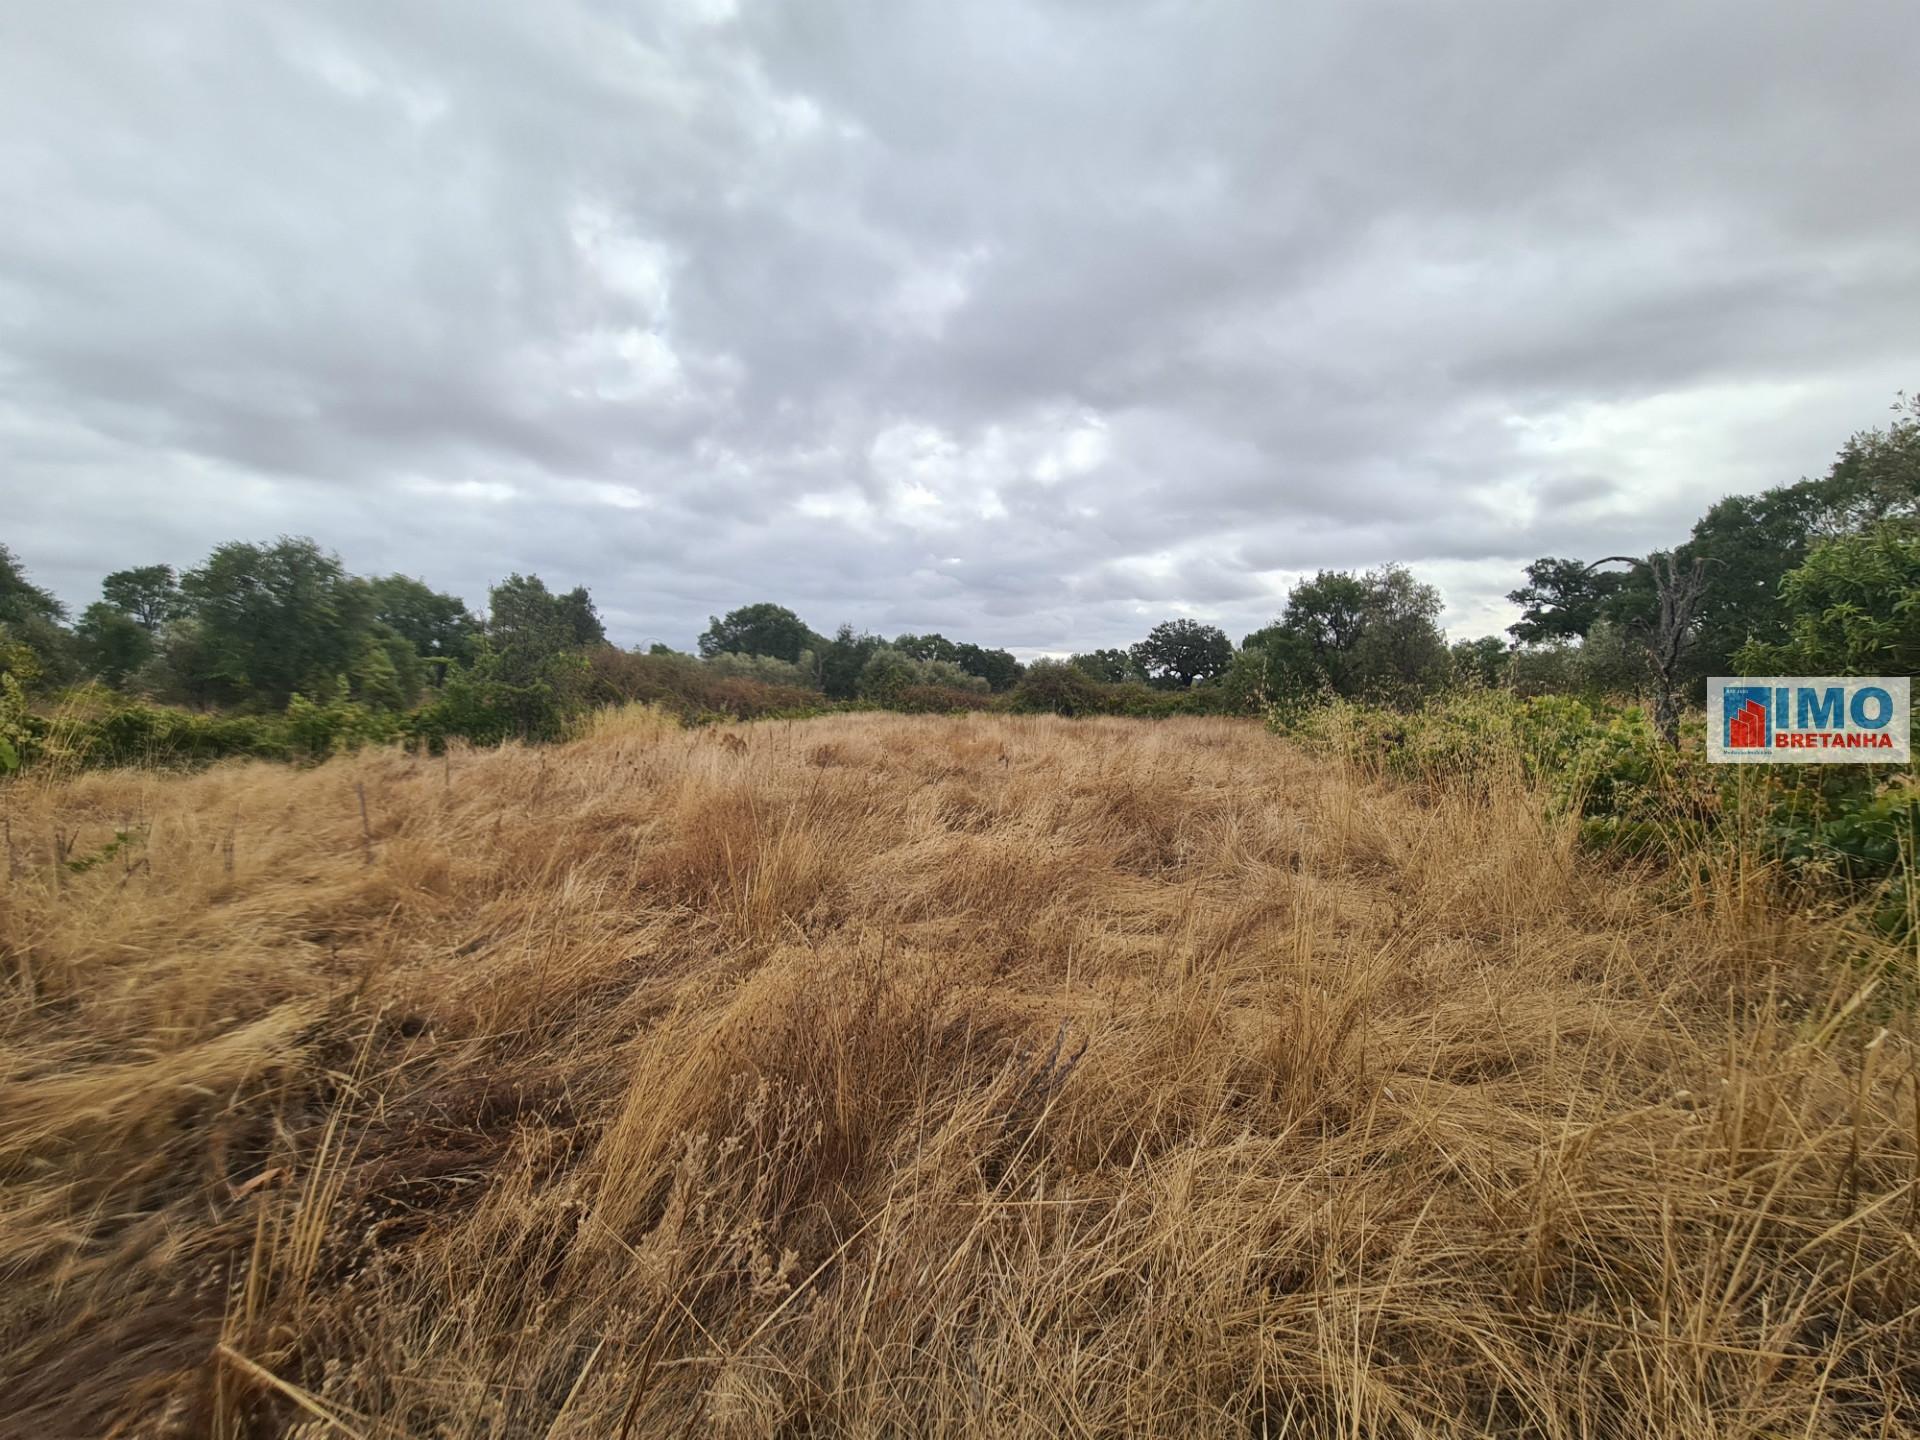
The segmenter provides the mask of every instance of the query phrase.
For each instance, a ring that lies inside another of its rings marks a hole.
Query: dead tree
[[[1607,563],[1620,562],[1646,569],[1654,584],[1659,606],[1658,618],[1645,637],[1654,672],[1654,722],[1666,743],[1677,746],[1679,714],[1678,671],[1691,643],[1694,623],[1706,591],[1706,558],[1696,558],[1683,570],[1673,553],[1657,553],[1645,558],[1620,555],[1605,557],[1586,566],[1587,572]]]

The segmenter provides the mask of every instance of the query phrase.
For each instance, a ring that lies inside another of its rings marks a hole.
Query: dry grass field
[[[1844,916],[1803,916],[1774,900],[1766,871],[1731,863],[1694,878],[1629,871],[1588,857],[1523,794],[1420,796],[1340,773],[1246,722],[863,717],[685,732],[639,710],[608,714],[578,743],[427,758],[380,751],[310,769],[232,763],[195,775],[112,772],[11,785],[0,917],[0,1426],[13,1436],[596,1436],[1831,1436],[1920,1434],[1917,1055],[1909,995]]]

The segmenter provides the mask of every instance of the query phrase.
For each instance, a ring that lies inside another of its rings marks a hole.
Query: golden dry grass
[[[0,921],[0,1426],[23,1435],[1252,1435],[1827,1436],[1920,1433],[1914,1234],[1920,1101],[1910,1012],[1873,985],[1849,925],[1770,906],[1764,875],[1729,869],[1691,887],[1590,861],[1524,795],[1426,800],[1340,775],[1246,723],[861,716],[696,733],[628,710],[569,747],[418,758],[378,752],[308,770],[234,764],[189,777],[117,772],[11,787]]]

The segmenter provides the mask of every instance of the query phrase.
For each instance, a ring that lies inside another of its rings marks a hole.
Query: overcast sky
[[[591,587],[616,641],[690,644],[708,614],[764,597],[793,605],[817,628],[932,629],[1028,653],[1126,642],[1175,613],[1220,622],[1235,637],[1273,617],[1300,573],[1402,560],[1442,587],[1455,636],[1498,631],[1525,560],[1670,545],[1714,498],[1814,474],[1920,376],[1920,17],[1912,0],[1781,3],[1267,0],[1243,4],[1001,0],[740,3],[84,3],[7,0],[0,21],[0,540],[76,608],[108,569],[160,560],[191,566],[218,540],[310,533],[362,574],[406,570],[478,603],[511,570]]]

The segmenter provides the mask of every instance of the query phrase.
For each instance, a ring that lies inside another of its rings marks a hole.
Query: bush
[[[949,713],[992,709],[993,701],[984,689],[960,688],[948,685],[912,685],[904,688],[895,696],[891,708],[906,713]]]
[[[1123,687],[1104,686],[1070,663],[1043,659],[1032,662],[1012,692],[1012,709],[1027,713],[1051,713],[1068,717],[1112,712],[1107,709],[1106,692]]]
[[[1516,780],[1541,792],[1551,812],[1578,818],[1581,842],[1590,849],[1681,864],[1741,849],[1773,863],[1807,896],[1869,901],[1876,925],[1903,934],[1916,924],[1914,861],[1920,829],[1920,790],[1912,768],[1890,775],[1866,766],[1712,766],[1705,761],[1703,724],[1697,717],[1685,727],[1679,749],[1662,742],[1648,716],[1636,706],[1602,710],[1566,696],[1517,697],[1499,690],[1441,696],[1411,714],[1335,700],[1296,717],[1273,716],[1271,724],[1312,747],[1409,784],[1486,793],[1500,782]]]
[[[703,666],[707,674],[719,677],[746,679],[770,686],[819,692],[818,668],[811,651],[803,652],[799,661],[788,661],[772,656],[722,652],[697,663]]]
[[[740,720],[815,713],[828,707],[820,691],[730,674],[708,662],[677,654],[639,654],[608,646],[592,652],[588,658],[590,677],[588,692],[595,705],[638,702],[652,704],[688,723],[718,717]]]
[[[984,697],[991,687],[985,678],[969,674],[954,663],[939,659],[917,659],[892,646],[882,645],[874,648],[862,666],[856,684],[856,694],[861,699],[895,709],[905,691],[933,689],[976,692]]]
[[[401,729],[405,736],[437,754],[449,739],[459,738],[479,745],[497,745],[509,740],[548,741],[562,739],[581,708],[563,703],[553,685],[544,679],[515,684],[453,665],[435,700],[406,716]]]
[[[331,701],[320,705],[297,693],[291,697],[285,716],[284,732],[286,740],[296,753],[308,759],[323,759],[331,755],[356,750],[367,744],[390,743],[407,733],[407,720],[389,711],[375,709],[349,698],[344,681]]]

